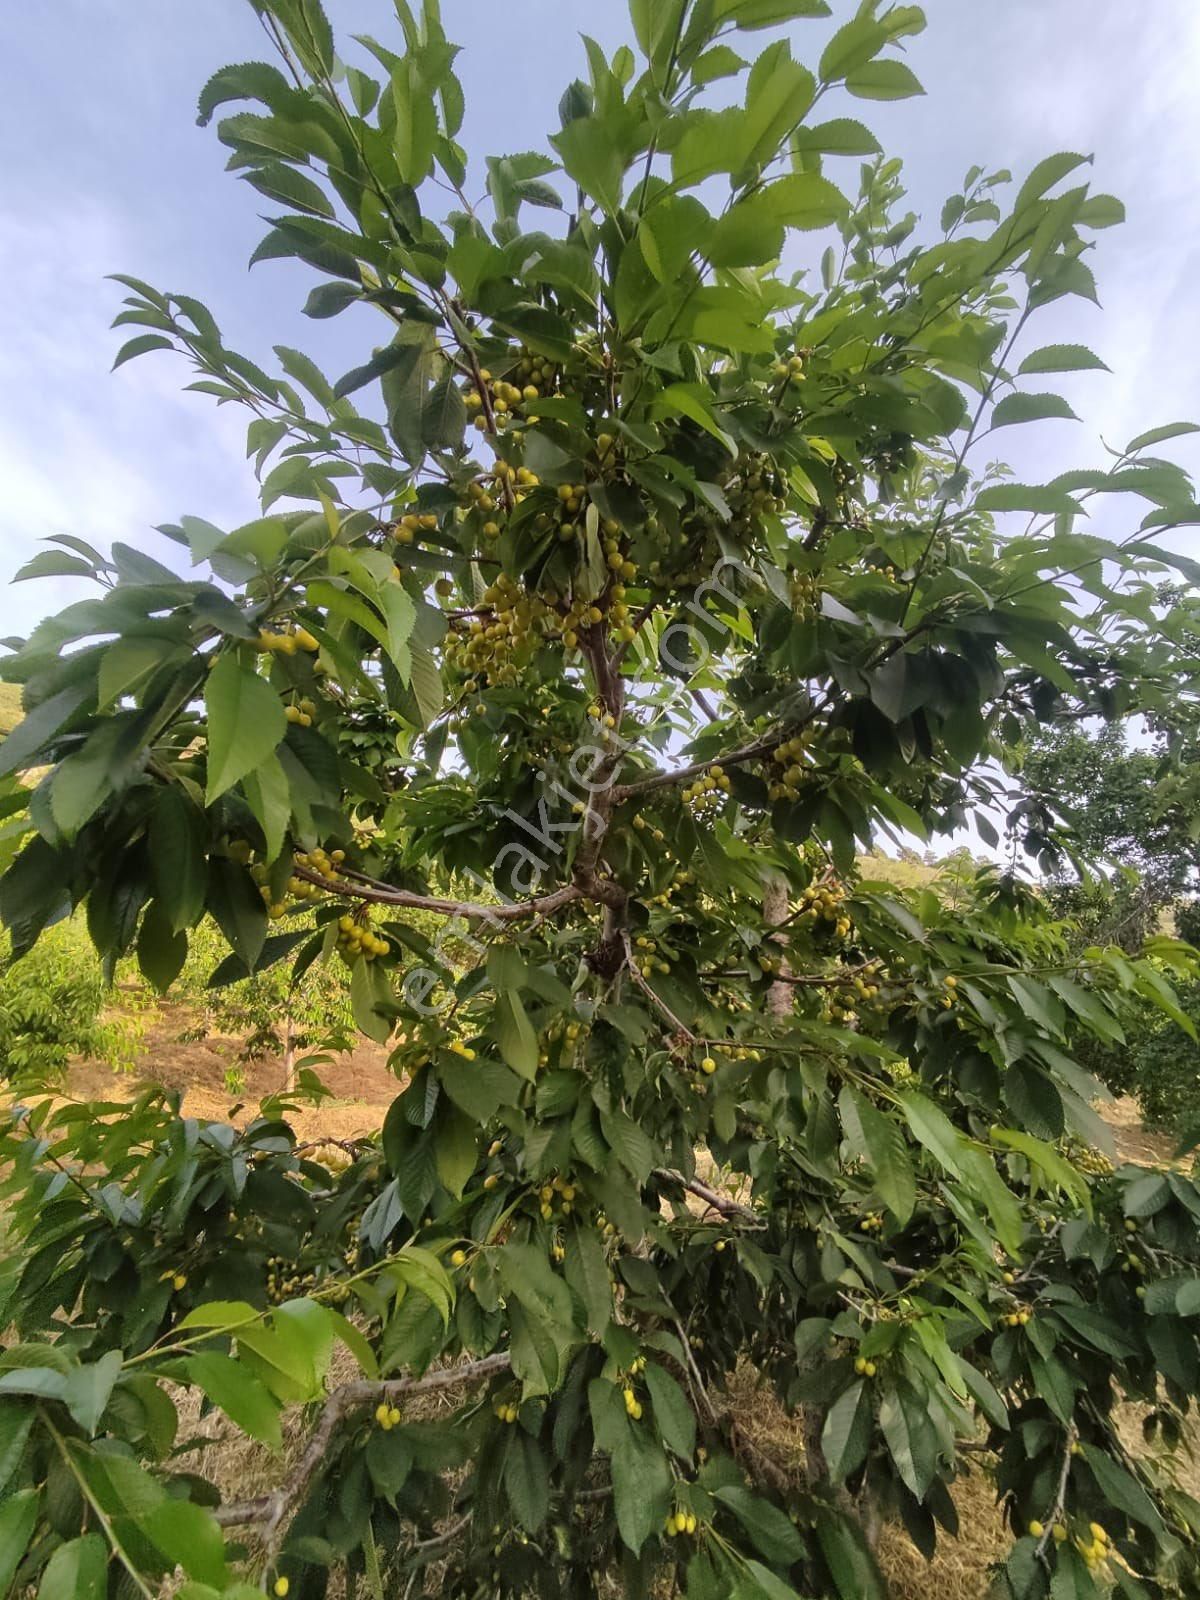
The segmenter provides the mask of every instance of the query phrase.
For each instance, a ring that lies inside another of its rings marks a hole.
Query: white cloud
[[[219,411],[210,397],[180,393],[189,376],[183,362],[165,353],[146,356],[109,375],[123,332],[108,330],[124,290],[104,277],[133,254],[117,218],[99,202],[76,195],[60,198],[51,215],[0,214],[0,280],[6,288],[0,307],[0,462],[5,488],[0,534],[0,578],[7,579],[53,533],[71,533],[103,548],[117,538],[146,549],[164,546],[153,527],[187,510],[234,522],[254,513],[253,479],[244,459],[244,422],[228,409]],[[26,632],[34,619],[88,588],[56,579],[0,590],[0,633]],[[64,213],[72,219],[68,235],[60,224]]]

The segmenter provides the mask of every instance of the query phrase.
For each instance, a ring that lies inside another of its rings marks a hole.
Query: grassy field
[[[0,682],[0,737],[7,736],[22,718],[21,703],[21,688],[17,685]]]

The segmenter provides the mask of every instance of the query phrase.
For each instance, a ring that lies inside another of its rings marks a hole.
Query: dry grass
[[[940,1532],[933,1562],[926,1561],[899,1525],[889,1525],[883,1530],[877,1554],[894,1600],[985,1600],[990,1588],[988,1567],[1004,1555],[1011,1543],[983,1457],[970,1458],[953,1491],[962,1530],[956,1539]],[[736,1372],[728,1390],[742,1430],[754,1445],[799,1481],[803,1471],[803,1449],[798,1419],[788,1415],[768,1387],[760,1383],[753,1369],[745,1365]]]

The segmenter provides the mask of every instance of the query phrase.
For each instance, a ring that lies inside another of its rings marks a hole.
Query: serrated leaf
[[[105,1600],[107,1588],[108,1547],[104,1539],[97,1533],[89,1533],[59,1546],[52,1555],[44,1570],[38,1590],[38,1600]]]
[[[1018,375],[1089,370],[1110,370],[1104,362],[1085,346],[1074,344],[1055,344],[1039,348],[1024,358],[1018,369]]]
[[[845,88],[851,94],[859,98],[888,101],[923,95],[925,91],[918,78],[905,63],[892,59],[870,61],[848,74],[845,80]]]
[[[829,1409],[822,1430],[822,1448],[832,1479],[842,1481],[857,1468],[865,1457],[870,1438],[871,1404],[869,1386],[860,1380],[843,1392]]]
[[[7,1595],[14,1575],[23,1557],[37,1521],[40,1493],[34,1489],[25,1489],[0,1502],[0,1594]]]
[[[242,1363],[227,1355],[205,1351],[190,1356],[186,1364],[189,1378],[246,1434],[278,1453],[282,1447],[279,1405],[262,1381]]]
[[[696,1420],[689,1401],[682,1388],[664,1368],[655,1363],[650,1363],[642,1374],[654,1408],[654,1419],[660,1436],[671,1452],[689,1462],[695,1450]]]
[[[1004,512],[1011,511],[1045,515],[1074,515],[1082,511],[1082,505],[1064,490],[1049,486],[1014,484],[1002,484],[988,487],[976,497],[975,506],[977,510]]]
[[[1059,395],[1016,392],[1004,397],[995,407],[992,414],[991,425],[993,429],[1035,421],[1051,419],[1079,420],[1066,400]]]
[[[810,127],[801,127],[793,136],[794,151],[853,156],[879,154],[881,147],[877,139],[863,124],[853,119],[833,119],[827,122]]]
[[[601,1112],[601,1125],[604,1136],[618,1161],[640,1184],[647,1180],[656,1163],[655,1149],[645,1131],[625,1112],[617,1110],[609,1112]]]
[[[762,1496],[738,1485],[716,1487],[713,1495],[734,1514],[757,1548],[768,1560],[780,1566],[787,1567],[804,1558],[805,1548],[799,1532],[784,1512]]]
[[[538,1048],[537,1037],[520,996],[514,989],[498,993],[492,1027],[501,1054],[508,1065],[527,1080],[534,1081],[538,1064]]]
[[[900,1225],[904,1226],[911,1217],[916,1201],[915,1176],[899,1126],[856,1091],[846,1089],[840,1097],[843,1120],[853,1119],[865,1155],[870,1164],[879,1194]]]
[[[208,676],[205,694],[208,744],[206,800],[210,804],[261,763],[278,747],[288,729],[280,697],[261,676],[239,663],[231,653],[222,656]]]
[[[636,1554],[664,1521],[673,1486],[673,1480],[666,1456],[647,1431],[630,1422],[618,1439],[611,1456],[614,1511],[621,1539]]]
[[[504,1461],[502,1476],[509,1502],[521,1526],[531,1535],[542,1526],[549,1511],[550,1485],[548,1465],[538,1442],[522,1429],[517,1429],[510,1435]]]

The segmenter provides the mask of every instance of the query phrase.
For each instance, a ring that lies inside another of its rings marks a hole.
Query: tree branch
[[[221,1506],[213,1513],[218,1524],[225,1527],[259,1526],[268,1541],[298,1507],[329,1449],[339,1425],[348,1415],[371,1402],[395,1401],[407,1396],[448,1390],[511,1370],[511,1358],[506,1352],[429,1373],[422,1377],[380,1381],[358,1380],[340,1386],[329,1395],[305,1447],[289,1477],[273,1491],[250,1500]]]
[[[699,1180],[686,1178],[680,1173],[671,1169],[656,1169],[654,1174],[658,1179],[676,1183],[703,1200],[714,1210],[725,1216],[739,1216],[751,1219],[760,1224],[762,1220],[754,1210],[721,1194]]]
[[[684,783],[708,772],[714,764],[725,767],[744,763],[771,754],[787,735],[777,733],[739,750],[717,754],[701,762],[697,762],[676,770],[660,772],[633,783],[615,786],[613,790],[613,804],[618,805],[632,798],[662,788]]]
[[[493,923],[507,923],[531,917],[544,917],[583,897],[583,891],[575,884],[567,885],[547,895],[520,902],[492,905],[428,896],[397,888],[344,868],[342,881],[333,882],[306,868],[296,866],[295,875],[332,893],[363,902],[422,910],[449,917]]]

